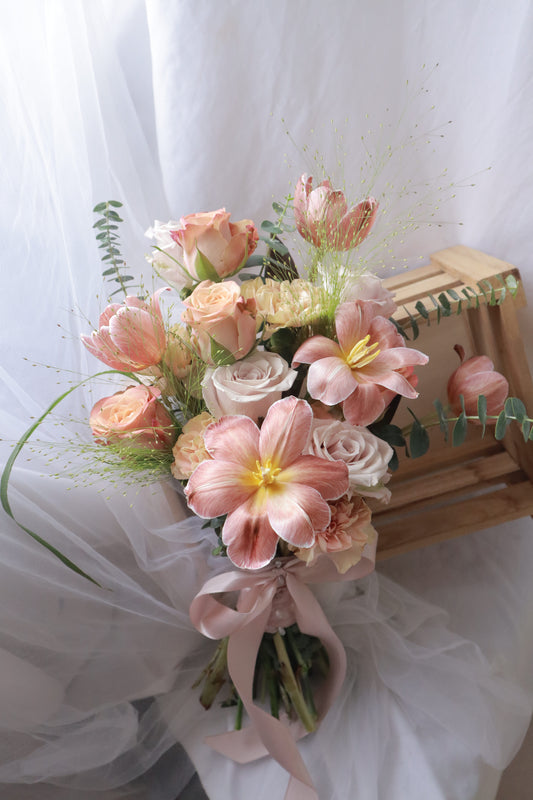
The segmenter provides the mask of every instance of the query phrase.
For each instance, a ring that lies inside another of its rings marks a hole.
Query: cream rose
[[[282,397],[282,393],[291,387],[298,373],[291,369],[285,360],[276,353],[256,351],[245,359],[228,366],[221,366],[214,369],[207,369],[202,385],[204,399],[209,410],[217,418],[227,415],[243,414],[257,421],[260,417],[264,417],[271,405]]]
[[[154,241],[154,249],[152,255],[146,257],[147,261],[151,264],[155,272],[167,283],[178,291],[185,287],[192,286],[196,277],[191,275],[183,264],[183,253],[181,247],[173,236],[180,227],[180,223],[175,221],[164,223],[156,220],[153,226],[146,231],[145,236]]]
[[[244,357],[254,347],[256,339],[256,322],[249,309],[247,301],[241,295],[239,285],[233,281],[217,283],[206,280],[200,283],[184,302],[186,308],[182,315],[182,321],[193,329],[195,333],[208,335],[212,341],[221,346],[236,360]]]
[[[331,419],[314,419],[308,451],[311,454],[334,461],[341,460],[347,464],[349,475],[349,495],[358,494],[375,498],[387,503],[390,498],[390,491],[383,485],[389,481],[388,464],[393,454],[392,448],[385,442],[374,435],[364,427],[354,426],[347,422],[337,420]]]
[[[204,436],[205,430],[215,420],[210,414],[204,412],[189,420],[185,425],[173,448],[174,461],[171,466],[171,473],[178,479],[183,480],[189,478],[200,463],[210,457],[205,447]]]

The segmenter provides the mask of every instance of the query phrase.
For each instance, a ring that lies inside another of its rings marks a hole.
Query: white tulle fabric
[[[123,249],[135,277],[143,271],[144,231],[152,222],[225,205],[238,218],[267,218],[271,197],[282,198],[296,175],[313,169],[284,136],[285,126],[298,143],[312,142],[327,163],[336,159],[329,120],[345,125],[345,173],[359,174],[354,141],[388,106],[392,120],[401,118],[407,77],[416,84],[423,64],[441,63],[430,79],[439,122],[453,118],[455,127],[445,141],[397,161],[397,181],[429,179],[444,167],[459,179],[481,170],[476,189],[460,192],[442,218],[463,225],[421,229],[397,249],[407,261],[461,241],[519,265],[529,288],[531,194],[523,165],[531,162],[532,120],[526,113],[533,70],[530,43],[533,15],[527,0],[503,9],[492,0],[473,10],[460,2],[289,2],[278,0],[265,4],[154,0],[21,0],[2,9],[0,72],[5,124],[1,127],[3,235],[0,428],[3,461],[19,436],[59,393],[101,366],[78,343],[104,303],[90,208],[102,198],[124,201]],[[77,436],[86,441],[87,408],[116,387],[102,382],[71,394],[37,434],[54,445],[24,450],[13,473],[9,499],[18,519],[62,550],[101,584],[102,589],[74,575],[3,515],[0,537],[0,787],[7,800],[173,800],[186,787],[196,767],[210,800],[283,797],[287,775],[268,759],[239,768],[206,748],[202,737],[232,725],[228,710],[203,712],[190,688],[214,646],[191,628],[188,605],[206,577],[227,564],[210,556],[211,544],[172,486],[117,486],[104,475],[84,483],[70,476],[84,463],[65,443]],[[486,771],[503,769],[519,745],[531,714],[532,596],[530,577],[533,549],[530,519],[394,559],[358,585],[322,587],[321,600],[348,652],[349,669],[342,693],[318,732],[300,744],[321,798],[368,800],[458,800],[493,797]],[[407,128],[420,122],[418,100],[403,115]],[[531,335],[531,320],[523,319],[525,336]],[[174,744],[181,741],[195,765]]]

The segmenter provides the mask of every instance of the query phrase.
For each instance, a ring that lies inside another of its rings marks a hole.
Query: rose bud
[[[458,415],[462,412],[460,396],[463,395],[466,414],[473,416],[477,415],[478,395],[485,395],[487,402],[487,415],[492,416],[497,416],[503,408],[509,392],[509,384],[503,375],[494,370],[494,363],[486,356],[474,356],[464,361],[464,349],[456,344],[455,349],[461,359],[462,363],[451,376],[448,382],[447,391],[449,404],[453,412]]]

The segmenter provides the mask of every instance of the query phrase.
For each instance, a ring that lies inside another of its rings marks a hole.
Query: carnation
[[[334,562],[339,573],[343,574],[362,559],[364,547],[374,539],[376,533],[370,523],[371,519],[371,511],[361,497],[350,498],[343,496],[338,501],[328,503],[331,513],[330,523],[324,531],[317,533],[315,543],[311,548],[305,549],[301,548],[295,551],[295,555],[308,564],[314,563],[318,557],[324,554]]]

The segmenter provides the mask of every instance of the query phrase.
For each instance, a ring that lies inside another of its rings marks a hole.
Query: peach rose
[[[169,448],[174,438],[174,425],[171,416],[158,399],[161,393],[158,389],[141,385],[130,387],[109,397],[103,398],[96,403],[91,412],[89,421],[94,435],[100,443],[105,444],[123,442],[131,446],[161,450]]]
[[[254,347],[256,339],[256,323],[251,311],[254,305],[241,296],[239,285],[233,281],[218,283],[206,280],[200,283],[184,302],[186,308],[182,315],[182,321],[193,328],[196,334],[207,333],[214,344],[212,351],[219,345],[235,360],[243,358]]]
[[[173,448],[174,461],[171,467],[171,471],[175,478],[182,480],[188,479],[199,464],[206,459],[211,458],[205,447],[204,433],[207,428],[215,419],[206,411],[189,420],[185,425]]]
[[[165,225],[156,222],[153,228],[149,229],[146,235],[155,240],[158,248],[151,260],[154,266],[161,276],[176,288],[189,287],[205,279],[216,280],[230,276],[239,271],[256,248],[258,240],[258,233],[252,221],[245,219],[232,224],[229,220],[231,215],[223,208],[212,212],[192,214],[182,217],[179,224],[170,222]]]

